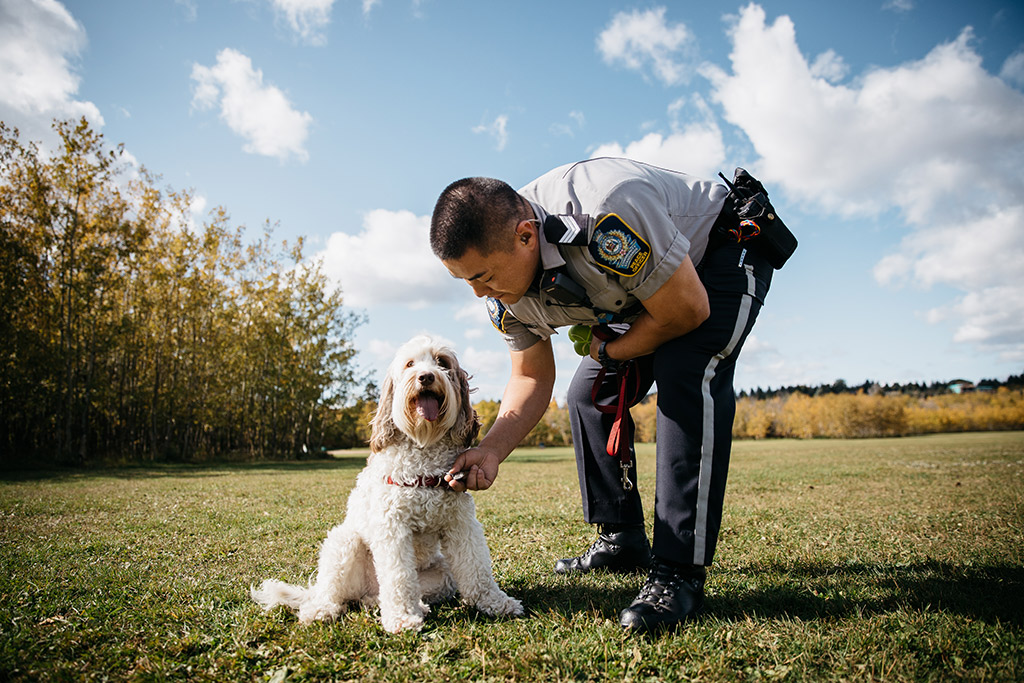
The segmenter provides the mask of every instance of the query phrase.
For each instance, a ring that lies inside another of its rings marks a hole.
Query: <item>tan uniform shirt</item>
[[[687,255],[698,265],[705,251],[710,230],[722,208],[729,189],[723,185],[689,175],[625,159],[600,158],[559,167],[538,178],[519,191],[531,203],[542,226],[549,215],[558,215],[564,227],[563,243],[551,243],[541,231],[541,262],[545,271],[560,268],[585,290],[591,306],[562,304],[543,294],[538,287],[508,308],[492,298],[487,301],[490,318],[512,350],[523,350],[555,333],[557,327],[579,323],[630,322],[641,312],[639,304],[657,291],[677,269]]]

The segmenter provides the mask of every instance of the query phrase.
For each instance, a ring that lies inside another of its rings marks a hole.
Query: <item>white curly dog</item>
[[[421,629],[430,604],[460,593],[462,600],[491,616],[522,616],[522,604],[502,591],[493,578],[489,549],[470,494],[451,490],[444,479],[458,454],[471,445],[479,429],[479,420],[469,401],[468,377],[451,349],[425,336],[418,336],[401,346],[387,371],[378,410],[371,423],[370,457],[349,497],[345,521],[331,529],[321,547],[316,581],[306,588],[266,579],[259,589],[250,589],[251,597],[267,610],[282,604],[296,612],[301,623],[332,619],[345,612],[348,603],[379,604],[382,626],[392,634],[407,629]]]

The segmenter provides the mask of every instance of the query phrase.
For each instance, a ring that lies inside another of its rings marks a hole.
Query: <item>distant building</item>
[[[951,393],[958,394],[971,392],[975,390],[975,385],[967,380],[960,379],[950,382],[947,388]]]

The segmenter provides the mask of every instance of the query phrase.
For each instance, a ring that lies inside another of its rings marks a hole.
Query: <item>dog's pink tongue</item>
[[[432,422],[436,420],[438,416],[439,406],[437,398],[428,394],[417,397],[416,404],[418,415],[427,421]]]

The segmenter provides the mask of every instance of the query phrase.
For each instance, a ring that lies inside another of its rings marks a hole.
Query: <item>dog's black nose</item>
[[[418,382],[423,386],[429,386],[434,382],[435,378],[434,374],[427,372],[428,373],[423,373],[418,376]]]

